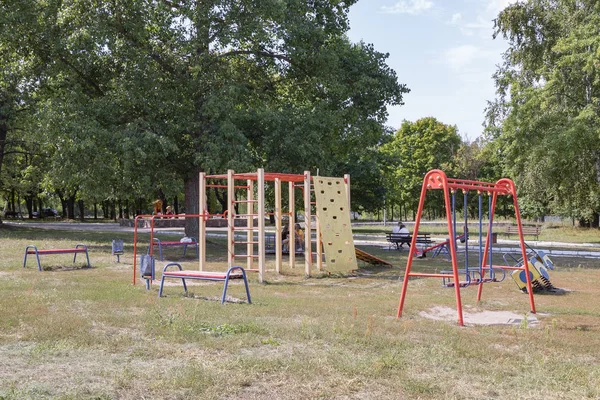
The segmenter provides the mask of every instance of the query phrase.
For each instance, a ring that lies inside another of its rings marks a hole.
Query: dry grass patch
[[[250,274],[252,305],[235,303],[244,290],[237,281],[230,290],[231,301],[222,306],[218,301],[223,283],[194,283],[187,298],[182,287],[169,287],[165,298],[157,299],[157,284],[148,293],[141,283],[133,287],[130,236],[121,265],[109,253],[112,234],[90,233],[86,238],[93,269],[39,272],[33,268],[22,269],[23,248],[36,238],[34,231],[0,228],[0,248],[4,255],[0,263],[3,294],[0,301],[0,399],[141,399],[307,399],[432,399],[529,398],[594,399],[600,397],[600,378],[597,366],[600,361],[600,307],[595,300],[600,293],[594,282],[600,279],[600,269],[580,268],[558,269],[550,274],[554,285],[571,290],[562,296],[536,296],[538,325],[526,324],[457,327],[454,291],[441,288],[435,279],[411,279],[403,318],[395,319],[406,253],[373,249],[366,250],[395,261],[395,268],[366,268],[353,275],[304,279],[303,268],[285,269],[282,276],[269,271],[262,285]],[[463,302],[466,313],[495,312],[525,316],[529,309],[528,299],[509,278],[505,282],[486,285],[481,304],[475,304],[476,288],[463,289]],[[68,232],[52,234],[44,231],[39,241],[54,248],[74,243]],[[215,269],[223,269],[224,243],[215,240],[211,245],[215,255],[208,258]],[[450,310],[450,321],[425,319],[421,313],[433,313],[438,306]],[[443,260],[419,260],[416,268],[436,270],[449,267]],[[195,268],[193,258],[180,260]]]

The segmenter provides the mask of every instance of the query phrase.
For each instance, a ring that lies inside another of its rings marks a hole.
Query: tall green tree
[[[417,209],[424,175],[431,169],[442,169],[450,176],[454,176],[454,168],[455,156],[461,145],[461,139],[455,126],[443,124],[431,116],[414,122],[404,121],[402,125],[391,142],[384,145],[381,150],[388,160],[388,168],[385,172],[388,185],[388,192],[391,199],[397,199],[415,213]],[[442,202],[436,206],[432,201],[431,206],[436,210],[441,210]]]
[[[197,211],[197,179],[199,170],[247,169],[262,166],[290,172],[322,166],[322,170],[333,171],[347,160],[348,148],[356,153],[377,144],[383,132],[387,104],[401,104],[406,87],[398,83],[395,74],[385,63],[387,55],[379,53],[370,45],[350,43],[344,35],[348,29],[347,11],[354,1],[329,0],[325,1],[278,0],[140,1],[49,0],[45,2],[7,0],[14,8],[37,17],[25,20],[30,26],[21,41],[52,68],[47,74],[55,90],[45,93],[51,101],[58,92],[63,101],[55,103],[55,115],[76,115],[84,123],[80,131],[59,124],[48,137],[63,137],[69,143],[105,142],[103,131],[115,139],[111,148],[117,160],[136,157],[136,161],[120,164],[135,171],[140,163],[156,183],[163,172],[170,178],[172,172],[184,181],[187,213]],[[60,108],[71,106],[78,96],[77,109],[65,114]],[[72,140],[74,135],[87,136],[80,142]],[[106,166],[115,161],[103,156]]]
[[[502,35],[510,45],[504,56],[504,62],[495,75],[498,96],[488,109],[488,125],[503,153],[504,171],[516,180],[525,215],[539,216],[554,212],[580,219],[585,224],[598,225],[600,206],[600,38],[597,31],[600,24],[600,5],[597,1],[543,0],[531,0],[513,4],[501,12],[496,21],[496,35]]]

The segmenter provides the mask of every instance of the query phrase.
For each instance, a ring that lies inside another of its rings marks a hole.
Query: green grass
[[[600,244],[600,235],[598,229],[590,228],[582,228],[561,224],[549,224],[542,224],[542,230],[537,240],[541,241],[575,243],[585,243]],[[386,233],[391,231],[396,222],[392,222],[384,226],[383,224],[363,225],[358,225],[352,228],[355,235],[376,236],[382,236]],[[421,224],[419,231],[422,233],[430,233],[435,236],[448,236],[448,230],[446,222],[440,220]],[[498,239],[508,239],[517,240],[518,236],[513,234],[509,235],[504,234],[504,226],[508,224],[514,224],[514,221],[510,221],[500,220],[493,228],[498,235]],[[474,235],[478,235],[479,230],[478,223],[470,221],[469,226],[470,235],[476,239]],[[457,221],[457,230],[460,235],[462,233],[463,225],[462,221]],[[408,229],[412,231],[414,226],[413,222],[407,222]],[[525,235],[525,241],[534,241],[534,237]],[[482,232],[487,234],[487,228],[486,223],[484,220]]]
[[[287,269],[280,276],[269,270],[263,285],[251,274],[252,305],[237,302],[219,303],[222,283],[190,282],[190,295],[186,297],[179,282],[165,287],[166,297],[158,299],[156,284],[148,293],[142,284],[132,285],[132,232],[76,232],[0,226],[0,282],[2,286],[0,307],[0,399],[266,399],[369,399],[435,399],[528,398],[595,399],[600,397],[600,307],[598,303],[600,271],[597,260],[570,260],[566,267],[563,259],[555,259],[557,270],[551,273],[552,283],[570,291],[563,296],[541,295],[535,297],[540,326],[457,326],[456,321],[434,321],[419,315],[437,306],[455,308],[454,290],[443,289],[437,279],[411,279],[402,319],[395,317],[407,253],[366,246],[360,248],[393,262],[394,268],[362,267],[358,274],[304,279],[303,268]],[[485,286],[482,303],[475,304],[475,287],[462,290],[465,311],[510,311],[525,315],[528,310],[528,299],[510,279]],[[33,264],[22,268],[24,246],[35,243],[39,248],[69,247],[81,241],[89,246],[92,269],[71,268],[72,255],[44,256],[41,263],[49,269],[39,273]],[[210,239],[208,259],[213,269],[225,268],[225,240]],[[428,258],[414,262],[414,269],[428,271],[450,268],[446,260]],[[119,265],[110,253],[112,239],[125,239],[126,251]],[[181,257],[181,249],[170,249],[168,256],[195,268],[194,256]],[[235,281],[228,295],[244,300],[243,286]]]

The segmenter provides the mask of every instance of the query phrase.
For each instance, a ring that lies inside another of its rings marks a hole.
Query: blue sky
[[[350,8],[350,31],[348,35],[351,41],[372,43],[377,51],[389,54],[388,65],[396,71],[399,81],[407,85],[412,91],[404,97],[405,105],[389,108],[388,125],[397,129],[404,120],[415,121],[420,118],[431,116],[446,124],[456,125],[461,136],[473,140],[481,134],[485,108],[488,100],[494,99],[495,89],[492,77],[497,65],[501,63],[506,44],[502,39],[492,39],[494,17],[514,0],[361,0]]]

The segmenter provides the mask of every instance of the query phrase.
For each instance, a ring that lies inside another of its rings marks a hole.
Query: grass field
[[[132,233],[91,231],[79,232],[0,226],[0,322],[0,399],[490,399],[600,399],[600,287],[600,260],[555,259],[558,268],[551,273],[552,284],[568,291],[563,295],[535,295],[539,324],[531,324],[458,327],[456,322],[427,319],[420,314],[440,306],[455,309],[454,291],[442,288],[438,279],[411,279],[403,318],[395,319],[407,253],[367,246],[361,248],[393,262],[394,268],[362,267],[356,275],[329,276],[318,273],[306,280],[300,267],[280,275],[269,272],[263,285],[250,275],[253,305],[245,304],[243,286],[237,281],[229,290],[230,302],[219,304],[222,283],[190,282],[190,297],[183,297],[183,288],[176,282],[165,288],[166,297],[157,299],[157,284],[148,293],[142,284],[132,286]],[[508,311],[525,316],[529,309],[528,299],[511,280],[486,285],[481,304],[475,304],[476,288],[462,289],[465,312]],[[72,255],[45,256],[40,260],[46,271],[39,272],[32,262],[22,268],[24,247],[30,243],[42,248],[71,248],[77,243],[88,244],[92,269],[72,265]],[[214,269],[225,269],[225,242],[213,238],[209,242],[209,258]],[[450,265],[440,258],[415,261],[415,268],[425,270],[447,269]],[[110,252],[112,239],[125,239],[126,254],[118,265]],[[184,260],[179,249],[169,249],[168,258],[196,269],[192,251]]]

